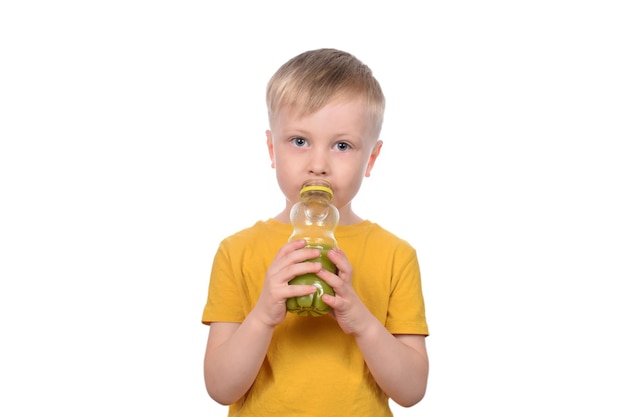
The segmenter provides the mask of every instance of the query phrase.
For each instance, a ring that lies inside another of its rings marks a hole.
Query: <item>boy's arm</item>
[[[208,338],[204,362],[204,375],[207,392],[216,401],[222,404],[232,404],[244,395],[251,386],[264,360],[275,327],[285,319],[287,313],[285,303],[288,298],[312,294],[318,290],[314,285],[289,285],[288,282],[296,276],[309,273],[316,273],[323,268],[320,263],[303,262],[316,257],[320,254],[318,249],[305,248],[306,240],[297,240],[283,246],[268,269],[260,296],[252,310],[241,323],[221,322],[212,322]]]
[[[243,323],[237,323],[215,322],[211,324],[204,361],[204,375],[207,392],[216,401],[224,405],[232,404],[242,397],[252,384],[262,364],[273,333],[273,329],[249,317]]]
[[[424,335],[392,335],[367,309],[361,302],[359,312],[352,317],[358,317],[358,320],[350,320],[352,326],[341,327],[347,332],[353,335],[357,344],[372,375],[383,391],[398,404],[405,407],[409,407],[421,401],[425,394],[426,390],[429,368],[429,364]],[[334,315],[340,315],[339,319],[340,323],[344,319],[339,311],[335,310]],[[328,301],[329,305],[338,299]]]
[[[364,332],[355,336],[356,341],[363,355],[369,369],[378,384],[384,392],[397,403],[405,407],[409,407],[421,401],[425,394],[428,376],[429,364],[425,342],[425,335],[392,335],[387,330],[375,317],[370,327]]]
[[[414,405],[424,397],[427,383],[429,366],[424,335],[392,335],[376,317],[365,306],[352,287],[352,268],[344,253],[340,249],[336,248],[328,252],[329,259],[338,267],[337,275],[325,270],[321,271],[317,274],[335,290],[335,296],[323,295],[323,300],[333,309],[332,313],[344,333],[353,335],[373,377],[384,392],[397,403],[406,407]]]

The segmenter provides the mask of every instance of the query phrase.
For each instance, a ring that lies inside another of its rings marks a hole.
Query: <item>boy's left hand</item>
[[[337,267],[336,275],[329,271],[322,269],[317,275],[321,278],[334,289],[335,295],[324,294],[321,299],[328,304],[332,309],[330,313],[337,321],[339,325],[346,334],[358,334],[366,329],[370,320],[376,320],[358,296],[352,286],[352,267],[344,252],[337,248],[328,251],[328,257]]]

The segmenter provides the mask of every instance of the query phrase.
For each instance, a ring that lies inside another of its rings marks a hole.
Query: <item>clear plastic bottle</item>
[[[337,209],[331,202],[333,195],[331,184],[324,180],[307,180],[303,185],[300,192],[300,201],[293,205],[290,213],[290,217],[293,228],[289,241],[303,239],[307,241],[307,247],[320,249],[320,256],[308,261],[321,263],[324,268],[336,274],[336,267],[327,257],[328,250],[334,248],[337,244],[334,234],[335,229],[339,221],[339,213]],[[331,309],[321,298],[323,294],[334,295],[334,290],[324,281],[314,273],[294,277],[288,284],[303,284],[316,286],[319,290],[312,294],[288,299],[286,304],[288,311],[303,316],[310,315],[318,317],[327,313]]]

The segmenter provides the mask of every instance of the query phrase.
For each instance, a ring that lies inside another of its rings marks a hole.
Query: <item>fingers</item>
[[[333,296],[326,294],[322,296],[322,300],[328,304],[334,310],[344,310],[354,303],[350,300],[354,298],[358,298],[352,287],[351,281],[352,275],[352,267],[345,254],[339,247],[328,251],[328,256],[338,269],[336,274],[324,269],[321,270],[316,274],[334,289],[335,295]]]
[[[352,267],[345,254],[338,247],[328,251],[328,258],[337,268],[336,275],[328,271],[321,271],[317,274],[337,291],[338,287],[342,287],[347,284],[351,286]]]
[[[311,258],[305,258],[307,259],[300,260],[295,263],[288,263],[279,271],[280,278],[277,278],[278,282],[285,283],[289,281],[298,276],[309,274],[316,274],[320,272],[323,268],[321,263],[317,262],[306,262],[306,260]]]
[[[318,249],[305,248],[306,241],[302,240],[287,243],[280,249],[267,271],[264,284],[254,309],[256,314],[262,318],[262,322],[272,326],[278,325],[285,319],[286,311],[285,304],[287,299],[312,295],[318,290],[314,285],[288,285],[289,281],[295,277],[301,275],[318,273],[322,268],[321,263],[304,262],[317,257],[321,254]]]
[[[279,251],[274,261],[275,263],[279,263],[284,266],[303,262],[320,256],[320,250],[318,249],[305,247],[307,241],[303,240],[298,240],[293,242],[290,242],[282,247]]]
[[[317,290],[313,285],[287,285],[289,281],[298,276],[309,274],[316,274],[323,268],[320,262],[306,262],[307,260],[314,259],[320,256],[320,250],[306,247],[306,240],[297,240],[286,244],[280,249],[276,257],[270,266],[266,278],[266,286],[270,288],[272,296],[281,299],[311,294]]]
[[[316,286],[312,285],[289,285],[285,292],[286,294],[286,298],[290,298],[303,296],[310,295],[314,293],[318,290]]]
[[[283,284],[298,275],[309,273],[317,273],[321,267],[315,263],[305,261],[318,257],[320,253],[319,249],[305,248],[306,241],[302,240],[290,242],[282,247],[269,267],[267,273],[267,277],[273,282],[277,282]]]
[[[351,279],[352,273],[352,267],[344,252],[340,248],[336,247],[327,252],[328,257],[336,266],[338,271],[337,275],[343,278]]]

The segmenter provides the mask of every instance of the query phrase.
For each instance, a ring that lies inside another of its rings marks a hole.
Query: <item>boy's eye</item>
[[[338,150],[342,151],[346,151],[350,149],[351,147],[348,143],[344,142],[340,142],[335,145]]]
[[[296,137],[292,139],[291,138],[291,142],[298,147],[301,147],[306,146],[307,142],[307,140],[301,137]]]

